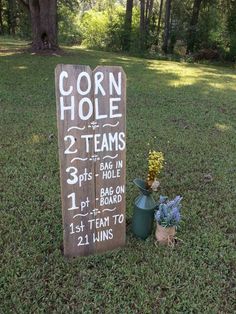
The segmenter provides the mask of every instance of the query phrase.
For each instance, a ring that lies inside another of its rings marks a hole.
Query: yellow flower
[[[162,152],[153,151],[149,151],[148,164],[148,173],[147,182],[150,187],[160,173],[162,168],[163,168],[164,158],[164,156]]]

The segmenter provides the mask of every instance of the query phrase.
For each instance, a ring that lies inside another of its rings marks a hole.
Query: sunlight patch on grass
[[[71,50],[89,50],[87,51],[91,50],[86,47],[87,46],[79,45],[75,45],[71,46],[61,45],[61,47],[70,49]]]
[[[7,47],[12,46],[16,48],[18,47],[22,47],[28,44],[27,43],[26,41],[14,39],[15,40],[9,39],[6,35],[5,37],[1,37],[1,42],[0,44],[3,45],[5,46],[3,47]]]
[[[38,134],[33,134],[29,141],[30,144],[37,144],[41,142],[43,142],[44,139],[42,135]]]
[[[216,70],[207,68],[207,66],[198,66],[195,64],[192,65],[175,62],[163,61],[158,61],[156,60],[152,62],[149,62],[148,69],[155,71],[157,74],[161,72],[165,75],[171,75],[175,78],[169,79],[168,85],[174,87],[183,87],[192,85],[197,84],[203,84],[204,87],[209,86],[217,89],[226,90],[236,90],[236,84],[235,75],[231,74],[233,69],[229,69],[229,73],[225,73],[220,67],[218,73]]]
[[[218,83],[214,82],[215,83],[208,83],[208,85],[213,87],[214,88],[223,90],[227,89],[225,88],[235,90],[236,82],[233,83],[235,84],[231,84],[226,82],[222,83]]]
[[[186,77],[179,78],[175,80],[170,81],[168,85],[174,87],[180,87],[189,86],[194,84],[197,83],[197,78],[196,78],[185,76]]]
[[[201,78],[201,70],[199,71],[194,68],[190,67],[186,68],[183,68],[182,64],[175,62],[155,61],[151,63],[150,63],[148,67],[148,68],[157,72],[161,72],[166,75],[173,75],[175,78],[169,80],[168,84],[169,86],[178,87],[187,86],[192,85],[198,82],[199,78],[199,75]]]
[[[100,64],[107,65],[105,64],[110,64],[110,59],[108,58],[101,58],[100,60]]]
[[[0,56],[4,56],[2,57],[8,56],[12,56],[18,54],[22,53],[19,51],[13,50],[15,51],[10,51],[6,49],[7,50],[3,49],[0,49]]]
[[[13,68],[21,70],[24,70],[29,68],[26,66],[17,66]]]
[[[232,126],[221,123],[216,123],[215,126],[216,129],[222,132],[230,131],[232,130]]]
[[[120,60],[129,62],[131,58],[125,57],[120,57],[119,55],[118,59]]]

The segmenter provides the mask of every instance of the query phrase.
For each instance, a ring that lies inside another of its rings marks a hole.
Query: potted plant
[[[173,244],[174,239],[176,232],[177,227],[181,219],[180,210],[182,197],[178,196],[177,196],[172,200],[168,200],[168,197],[164,196],[160,196],[160,200],[159,202],[158,209],[155,213],[155,219],[157,223],[155,235],[157,240],[160,244],[171,245]]]
[[[134,206],[134,210],[132,220],[132,230],[135,235],[140,238],[145,239],[151,234],[153,228],[154,212],[156,207],[156,203],[152,196],[152,192],[157,190],[157,188],[159,185],[159,181],[156,180],[160,172],[163,167],[164,157],[162,152],[150,151],[148,161],[148,174],[146,180],[138,179],[134,179],[134,184],[139,188],[140,194],[135,200]]]

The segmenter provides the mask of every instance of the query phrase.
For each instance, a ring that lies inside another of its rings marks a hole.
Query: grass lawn
[[[19,51],[26,43],[0,38],[0,215],[1,243],[0,313],[144,313],[235,313],[236,296],[236,73],[234,68],[141,59],[117,54],[72,48],[67,48],[64,56],[39,56]],[[93,68],[97,65],[122,65],[127,75],[127,244],[125,248],[95,256],[66,260],[61,254],[62,232],[55,98],[54,93],[54,69],[57,63],[86,64]],[[139,194],[132,182],[135,177],[145,178],[147,169],[147,158],[149,149],[164,151],[166,164],[161,176],[160,193],[171,197],[179,194],[184,197],[182,210],[183,222],[177,236],[183,240],[182,244],[173,249],[154,246],[154,235],[144,241],[137,240],[131,233],[130,225],[134,198]],[[207,180],[206,175],[211,175],[213,181]]]

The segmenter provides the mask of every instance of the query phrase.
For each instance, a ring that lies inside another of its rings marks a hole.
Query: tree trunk
[[[153,7],[153,0],[140,0],[140,50],[143,51],[147,48],[147,40],[149,33],[150,24],[150,20],[152,15]]]
[[[145,29],[145,0],[140,0],[140,50],[143,51],[145,47],[145,36],[146,38]]]
[[[7,17],[8,23],[8,33],[11,35],[15,35],[16,27],[16,5],[15,0],[8,0],[8,19]]]
[[[158,46],[159,41],[160,29],[162,14],[163,8],[163,2],[165,1],[161,0],[160,4],[159,13],[158,19],[157,32],[157,38],[156,43]]]
[[[230,42],[229,43],[229,55],[232,61],[236,62],[236,1],[234,1],[232,0],[229,4],[228,14],[227,21],[227,27],[229,35]]]
[[[192,14],[187,40],[187,53],[190,53],[194,51],[194,49],[196,38],[196,32],[199,15],[201,3],[202,3],[202,0],[194,0],[194,2]]]
[[[133,0],[127,0],[126,6],[126,10],[124,28],[123,44],[122,47],[123,51],[129,51],[130,49],[131,39],[132,21],[132,20]]]
[[[47,49],[54,50],[58,47],[57,38],[57,0],[31,0],[29,4],[31,16],[32,30],[33,38],[32,49],[37,50]]]
[[[166,0],[166,4],[165,19],[165,20],[164,37],[162,49],[165,54],[169,53],[168,52],[169,32],[170,34],[170,21],[171,5],[171,0]]]
[[[32,46],[33,50],[37,51],[46,49],[51,50],[55,50],[58,48],[57,35],[57,0],[32,0],[28,1],[24,0],[20,0],[26,9],[27,7],[30,12],[32,32]]]
[[[155,1],[151,0],[148,0],[146,3],[146,9],[145,24],[145,29],[146,35],[147,37],[149,33],[150,23],[151,18],[153,9],[153,2]]]
[[[4,33],[3,28],[3,17],[2,13],[3,15],[2,4],[2,0],[0,0],[0,35],[3,35],[3,31]]]

